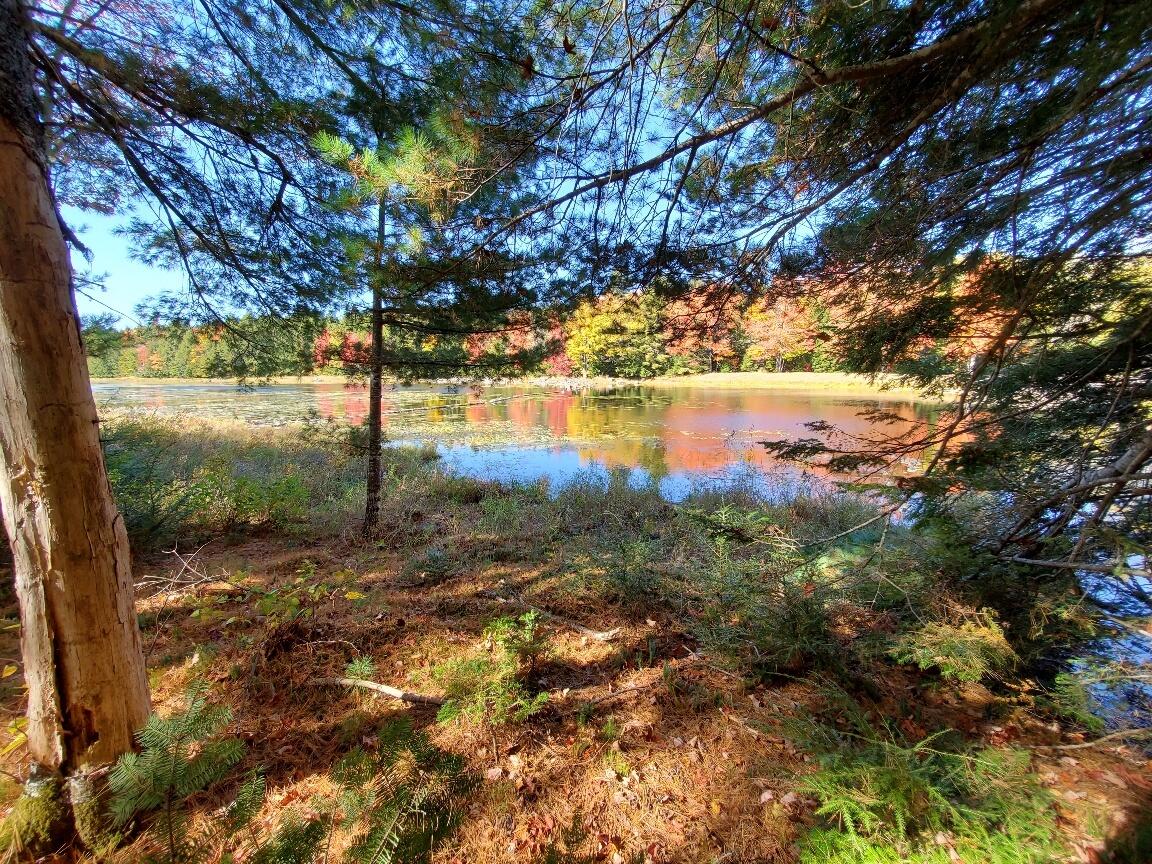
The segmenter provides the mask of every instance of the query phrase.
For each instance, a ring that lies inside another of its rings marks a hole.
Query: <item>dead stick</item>
[[[496,592],[482,589],[477,595],[497,600],[498,602],[516,605],[536,613],[545,619],[549,619],[598,641],[610,641],[619,633],[620,627],[607,631],[597,631],[533,605],[518,597],[507,597]]]
[[[657,685],[660,681],[654,681],[647,684],[626,687],[608,694],[589,700],[583,700],[574,708],[559,715],[561,717],[573,716],[596,705],[619,698],[622,698],[646,691]]]
[[[338,677],[340,678],[325,678],[309,680],[304,683],[310,686],[338,685],[363,688],[378,692],[399,700],[414,704],[443,705],[445,700],[440,698],[406,691],[384,684],[362,679]]]
[[[1071,744],[1047,745],[1033,745],[1034,749],[1055,750],[1065,750],[1084,749],[1109,743],[1121,739],[1129,738],[1138,739],[1147,737],[1152,733],[1152,729],[1140,728],[1118,730],[1092,740]]]

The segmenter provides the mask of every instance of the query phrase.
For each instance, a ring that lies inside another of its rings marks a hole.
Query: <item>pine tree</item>
[[[184,805],[189,796],[221,780],[243,755],[245,746],[238,739],[219,736],[231,720],[230,710],[207,702],[205,685],[197,684],[189,692],[184,710],[167,719],[153,714],[137,736],[141,752],[122,755],[109,777],[110,808],[116,825],[124,826],[140,813],[158,811],[152,830],[164,849],[161,859],[168,864],[199,861],[207,851],[208,838],[196,838],[189,832]],[[232,815],[244,814],[250,819],[254,789],[245,788]]]
[[[331,849],[333,836],[339,833],[344,852],[342,864],[410,864],[428,859],[434,847],[453,831],[459,816],[458,800],[474,785],[463,760],[434,746],[425,734],[414,730],[405,718],[382,727],[373,752],[357,749],[343,757],[329,774],[337,794],[308,802],[316,814],[306,819],[292,813],[283,814],[272,832],[257,832],[254,822],[265,804],[266,784],[260,771],[250,772],[227,807],[199,829],[190,827],[187,809],[190,797],[223,781],[246,751],[241,740],[223,735],[232,718],[230,710],[208,703],[206,686],[199,682],[190,688],[184,709],[164,719],[153,715],[138,736],[142,752],[123,755],[110,774],[108,789],[115,824],[123,829],[140,822],[152,864],[188,864],[240,857],[256,864],[311,864],[324,849]]]
[[[21,0],[0,1],[0,197],[4,202],[0,223],[0,388],[5,408],[0,418],[0,501],[15,564],[25,678],[28,691],[28,747],[37,772],[68,778],[74,800],[92,792],[92,772],[132,746],[132,735],[148,714],[148,689],[136,620],[127,537],[112,500],[99,441],[97,421],[73,294],[69,253],[53,195],[43,120],[30,58],[34,26]]]
[[[475,61],[509,41],[509,31],[484,26],[477,36],[475,23],[486,17],[474,12],[470,63],[464,63],[460,52],[425,46],[413,63],[430,71],[431,85],[413,85],[409,78],[388,69],[369,69],[370,89],[353,81],[345,103],[343,127],[338,134],[320,133],[313,141],[328,162],[346,172],[351,182],[335,200],[349,215],[373,213],[356,226],[354,219],[345,235],[345,269],[349,297],[368,294],[369,356],[362,363],[345,363],[345,370],[366,375],[370,384],[367,428],[367,491],[363,529],[367,537],[375,532],[379,510],[382,378],[387,368],[404,377],[431,377],[479,367],[490,373],[524,363],[532,355],[502,356],[479,361],[463,352],[463,338],[478,332],[495,332],[512,327],[514,313],[533,310],[541,294],[533,278],[532,261],[506,240],[498,247],[483,241],[488,224],[511,217],[521,206],[523,168],[536,156],[536,142],[513,122],[482,119],[502,115],[509,82],[506,64]],[[454,353],[429,352],[427,342],[447,338],[453,341]],[[386,341],[386,331],[401,338]]]
[[[672,252],[712,252],[715,282],[726,279],[746,294],[786,291],[820,301],[839,316],[812,358],[822,368],[830,357],[866,374],[902,369],[936,393],[960,392],[946,415],[896,441],[882,432],[839,457],[883,466],[928,450],[927,470],[940,478],[919,484],[947,510],[958,499],[966,507],[993,490],[999,503],[979,521],[989,532],[969,539],[1009,563],[1045,566],[1054,577],[1080,568],[1127,572],[1125,549],[1144,548],[1152,532],[1144,474],[1152,459],[1152,434],[1139,406],[1149,387],[1147,280],[1132,264],[1145,260],[1152,223],[1152,163],[1146,158],[1152,103],[1151,19],[1139,1],[1070,3],[1059,0],[931,0],[911,4],[758,2],[737,8],[677,6],[667,19],[634,4],[587,7],[565,19],[564,49],[538,55],[537,64],[554,81],[590,56],[628,57],[571,83],[574,109],[560,144],[572,182],[519,218],[578,216],[597,256],[606,259],[623,246],[658,269]],[[936,363],[931,353],[966,340],[977,347],[967,364]]]
[[[15,554],[29,704],[29,745],[32,759],[46,769],[78,778],[132,748],[132,735],[148,714],[148,693],[135,617],[127,542],[108,487],[75,307],[68,244],[80,243],[58,217],[57,201],[110,212],[143,198],[155,208],[159,220],[132,219],[128,227],[145,261],[184,269],[190,288],[188,296],[162,298],[158,311],[195,320],[212,320],[254,350],[261,347],[252,334],[228,321],[229,310],[252,309],[283,321],[327,306],[341,274],[343,227],[329,218],[333,170],[318,159],[309,142],[317,131],[336,127],[329,92],[335,80],[363,82],[362,70],[389,66],[353,26],[335,24],[329,5],[306,0],[198,5],[177,16],[149,3],[85,2],[31,8],[21,0],[0,3],[0,152],[5,219],[0,219],[0,340],[0,380],[8,412],[0,423],[3,512]],[[415,45],[447,39],[445,12],[437,4],[421,9],[372,5],[376,20]],[[118,372],[149,374],[147,346],[142,352],[120,351]],[[425,70],[396,64],[395,73],[418,78]],[[204,361],[213,372],[225,352]]]

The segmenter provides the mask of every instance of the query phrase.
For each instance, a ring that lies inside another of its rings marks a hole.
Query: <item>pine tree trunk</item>
[[[0,0],[0,399],[0,504],[14,559],[21,616],[24,671],[28,692],[28,746],[33,759],[46,769],[70,775],[110,763],[133,746],[133,733],[144,724],[149,711],[148,687],[135,612],[126,532],[114,506],[102,456],[96,415],[71,286],[69,255],[50,190],[27,50],[27,22],[21,0]]]
[[[371,322],[371,341],[372,349],[370,369],[368,426],[367,489],[363,532],[366,537],[371,537],[376,531],[379,518],[381,471],[383,339],[383,279],[384,245],[386,237],[386,199],[382,194],[378,206],[377,239],[374,266],[371,281],[372,299]]]

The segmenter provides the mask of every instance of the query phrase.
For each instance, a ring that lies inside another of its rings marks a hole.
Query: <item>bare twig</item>
[[[165,554],[175,555],[181,566],[173,577],[146,577],[134,587],[138,590],[147,587],[157,587],[151,596],[161,595],[163,598],[156,616],[157,625],[167,609],[169,602],[178,591],[215,581],[227,581],[221,576],[210,576],[204,571],[196,568],[194,561],[196,557],[208,543],[204,543],[187,557],[181,554],[176,546]],[[158,625],[145,652],[145,661],[149,659],[160,637],[161,630]],[[185,578],[185,573],[193,574],[191,578]]]
[[[172,555],[180,562],[179,568],[173,576],[145,576],[136,585],[137,590],[148,588],[157,588],[153,595],[173,592],[178,590],[215,580],[206,573],[194,565],[196,557],[208,543],[204,543],[189,555],[185,556],[179,552],[178,547],[166,551],[165,554]],[[186,572],[192,575],[186,577]]]
[[[637,693],[646,691],[657,685],[660,681],[654,681],[647,684],[633,686],[624,688],[594,699],[586,700],[582,700],[575,708],[560,715],[562,717],[574,715],[592,706],[619,698],[623,698]]]
[[[1120,739],[1131,738],[1144,738],[1152,735],[1152,729],[1129,729],[1119,730],[1089,741],[1071,744],[1053,745],[1035,745],[1035,749],[1058,750],[1084,749],[1100,745]]]
[[[314,679],[304,682],[308,686],[343,686],[363,688],[386,695],[398,700],[414,704],[443,705],[445,700],[441,698],[407,691],[387,685],[363,679],[338,677]]]
[[[499,602],[518,606],[533,612],[546,619],[552,620],[560,624],[595,640],[604,642],[612,640],[619,634],[621,628],[614,628],[608,631],[597,631],[533,605],[516,596],[506,596],[493,591],[483,589],[477,592],[479,596],[493,599]]]

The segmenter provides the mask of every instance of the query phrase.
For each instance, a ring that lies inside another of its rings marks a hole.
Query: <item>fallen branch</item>
[[[1049,745],[1034,745],[1034,749],[1055,750],[1065,750],[1084,749],[1104,744],[1120,739],[1137,739],[1149,737],[1152,733],[1152,729],[1133,728],[1129,729],[1119,730],[1089,741],[1069,744]]]
[[[199,553],[212,541],[208,541],[187,556],[180,553],[177,546],[170,550],[166,550],[164,554],[173,555],[181,564],[175,574],[170,576],[158,576],[146,575],[134,586],[136,590],[141,592],[147,589],[155,589],[150,596],[169,594],[206,583],[217,581],[218,577],[211,576],[196,566],[195,561]]]
[[[655,681],[646,684],[627,687],[621,689],[593,699],[583,700],[572,709],[559,715],[561,717],[573,716],[594,706],[608,701],[633,695],[649,690],[661,682]]]
[[[304,682],[307,686],[340,686],[357,687],[374,691],[408,703],[434,705],[438,706],[443,705],[445,700],[441,698],[402,690],[391,686],[363,679],[338,677],[315,679]]]
[[[516,596],[508,597],[491,590],[481,589],[477,595],[495,600],[499,602],[518,606],[536,613],[543,618],[551,620],[593,639],[604,642],[612,640],[619,634],[621,628],[614,628],[608,631],[597,631],[533,605]]]

